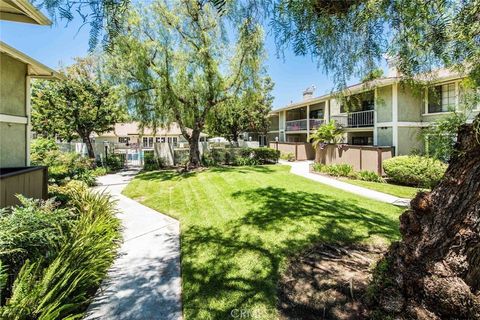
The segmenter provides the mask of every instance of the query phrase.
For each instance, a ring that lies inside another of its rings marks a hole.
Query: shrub
[[[107,168],[102,167],[98,167],[92,170],[92,175],[95,177],[106,175],[108,172]]]
[[[90,159],[75,153],[67,153],[56,150],[53,150],[46,153],[45,156],[39,164],[48,166],[49,182],[53,184],[64,184],[71,180],[82,180],[90,186],[95,185],[95,176],[92,171],[93,169],[93,161]]]
[[[438,183],[446,171],[447,165],[441,161],[426,157],[416,156],[399,156],[383,161],[383,168],[388,178],[394,182],[400,184],[419,187],[432,188]]]
[[[50,198],[54,198],[54,200],[59,202],[63,205],[70,201],[75,194],[80,194],[88,191],[88,186],[85,182],[77,180],[72,180],[61,186],[53,185],[48,188]]]
[[[327,166],[317,162],[315,163],[313,163],[312,167],[315,172],[324,172],[324,167]]]
[[[165,167],[165,160],[162,158],[156,157],[154,153],[152,152],[147,152],[149,153],[145,153],[144,160],[144,165],[143,170],[148,171],[157,170],[161,169]]]
[[[44,257],[27,260],[23,265],[15,280],[11,297],[0,310],[0,317],[8,319],[80,319],[84,311],[115,257],[120,237],[120,222],[115,216],[114,204],[108,196],[86,190],[79,193],[73,194],[68,204],[78,218],[69,232],[64,234],[62,244],[52,252],[52,257],[47,261]]]
[[[336,177],[342,176],[343,177],[347,177],[351,176],[354,172],[352,166],[347,164],[338,164],[326,165],[318,163],[314,163],[313,167],[314,171],[319,172],[325,173]]]
[[[282,160],[286,160],[292,162],[296,160],[295,157],[296,156],[292,153],[283,153],[285,154],[281,154],[280,157]]]
[[[57,250],[64,242],[65,238],[69,233],[74,224],[75,216],[71,210],[56,208],[52,200],[48,201],[44,201],[28,199],[20,196],[19,199],[22,205],[13,208],[10,213],[4,212],[0,217],[0,259],[2,266],[3,272],[7,273],[8,279],[5,284],[7,287],[0,287],[2,297],[9,296],[10,288],[13,281],[25,261],[41,259],[46,262],[50,261],[54,257]]]
[[[40,165],[42,164],[42,160],[46,158],[48,152],[53,151],[58,151],[58,146],[54,140],[53,139],[43,138],[38,138],[31,141],[30,148],[31,162],[35,165]]]
[[[265,147],[262,147],[258,148],[254,148],[250,149],[252,154],[252,157],[257,160],[258,164],[270,164],[278,162],[278,160],[280,156],[280,151],[272,148]]]
[[[280,156],[280,152],[274,149],[263,147],[259,148],[213,148],[208,151],[203,153],[202,158],[202,162],[205,166],[228,165],[240,166],[251,165],[257,165],[275,163],[277,162]]]
[[[383,178],[376,173],[372,171],[363,170],[355,173],[355,178],[361,180],[366,181],[377,182],[381,183],[385,182]]]
[[[121,155],[117,154],[108,154],[108,155],[105,159],[105,164],[107,168],[108,171],[114,171],[112,172],[118,171],[124,168],[124,159]]]

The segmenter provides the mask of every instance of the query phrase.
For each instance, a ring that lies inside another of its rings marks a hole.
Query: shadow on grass
[[[276,171],[271,168],[275,165],[259,165],[255,166],[223,166],[213,167],[209,169],[209,171],[214,172],[232,172],[246,174],[254,172],[259,173],[270,173]]]
[[[195,171],[184,172],[180,172],[173,170],[161,170],[155,171],[144,172],[137,175],[135,179],[147,181],[180,181],[180,180],[196,176],[197,172]]]
[[[182,231],[182,271],[184,291],[184,313],[187,318],[196,319],[232,319],[232,310],[246,310],[255,314],[257,318],[276,318],[276,291],[281,263],[287,257],[318,241],[352,243],[361,241],[373,234],[381,235],[391,239],[398,235],[398,221],[364,208],[354,200],[347,198],[343,201],[319,194],[300,191],[291,192],[281,188],[268,187],[236,192],[231,196],[252,202],[252,209],[239,219],[231,221],[219,226],[191,226]],[[306,231],[294,232],[289,229],[294,223]],[[250,308],[254,305],[262,307],[255,311]],[[368,229],[367,234],[358,231],[357,229]]]
[[[196,171],[180,172],[176,170],[159,170],[157,171],[142,172],[134,178],[137,179],[147,181],[179,181],[188,178],[193,177],[202,172],[203,171]],[[246,166],[242,167],[226,166],[212,167],[207,169],[207,171],[218,173],[227,172],[232,172],[237,173],[246,174],[254,172],[257,173],[267,173],[276,172],[270,167],[273,165],[260,165],[256,166]]]
[[[300,218],[311,217],[320,217],[326,220],[331,219],[341,223],[352,223],[356,226],[368,228],[370,235],[374,234],[379,235],[391,240],[398,236],[398,220],[392,220],[385,215],[365,208],[358,204],[358,201],[350,198],[334,198],[320,194],[301,191],[290,192],[283,188],[271,187],[266,187],[249,190],[236,192],[231,195],[235,198],[241,198],[250,202],[258,206],[258,208],[250,211],[240,220],[241,225],[249,225],[261,229],[281,229],[285,223],[294,222]],[[326,240],[332,239],[328,234],[329,230],[326,230]]]

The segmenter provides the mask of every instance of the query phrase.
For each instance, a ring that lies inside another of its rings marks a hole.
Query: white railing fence
[[[368,111],[352,112],[348,113],[344,115],[335,115],[330,117],[340,125],[344,127],[350,128],[365,127],[369,127],[374,125],[374,110],[366,110]]]

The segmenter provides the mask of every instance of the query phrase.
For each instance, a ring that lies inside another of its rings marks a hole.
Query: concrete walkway
[[[388,203],[399,206],[409,206],[410,199],[399,198],[395,196],[376,191],[344,182],[326,176],[313,173],[310,172],[309,167],[313,162],[311,161],[306,161],[288,162],[280,159],[279,163],[291,166],[291,171],[292,173],[318,182],[349,192],[369,198],[379,201]]]
[[[117,206],[120,211],[118,215],[123,225],[123,240],[118,257],[109,271],[107,278],[102,284],[88,310],[85,319],[91,320],[95,319],[110,320],[127,319],[158,320],[182,319],[179,226],[178,221],[144,206],[133,200],[121,195],[123,189],[139,170],[132,170],[104,176],[97,178],[100,186],[95,188],[111,193],[118,201]]]

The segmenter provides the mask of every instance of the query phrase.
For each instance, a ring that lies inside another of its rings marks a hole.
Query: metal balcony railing
[[[342,126],[347,128],[351,128],[370,127],[374,126],[374,110],[366,110],[368,111],[351,112],[344,115],[336,115],[330,117]]]
[[[302,119],[298,120],[286,121],[286,131],[303,131],[307,130],[307,119]],[[310,130],[315,130],[324,123],[324,119],[311,119],[309,120],[310,124]]]

